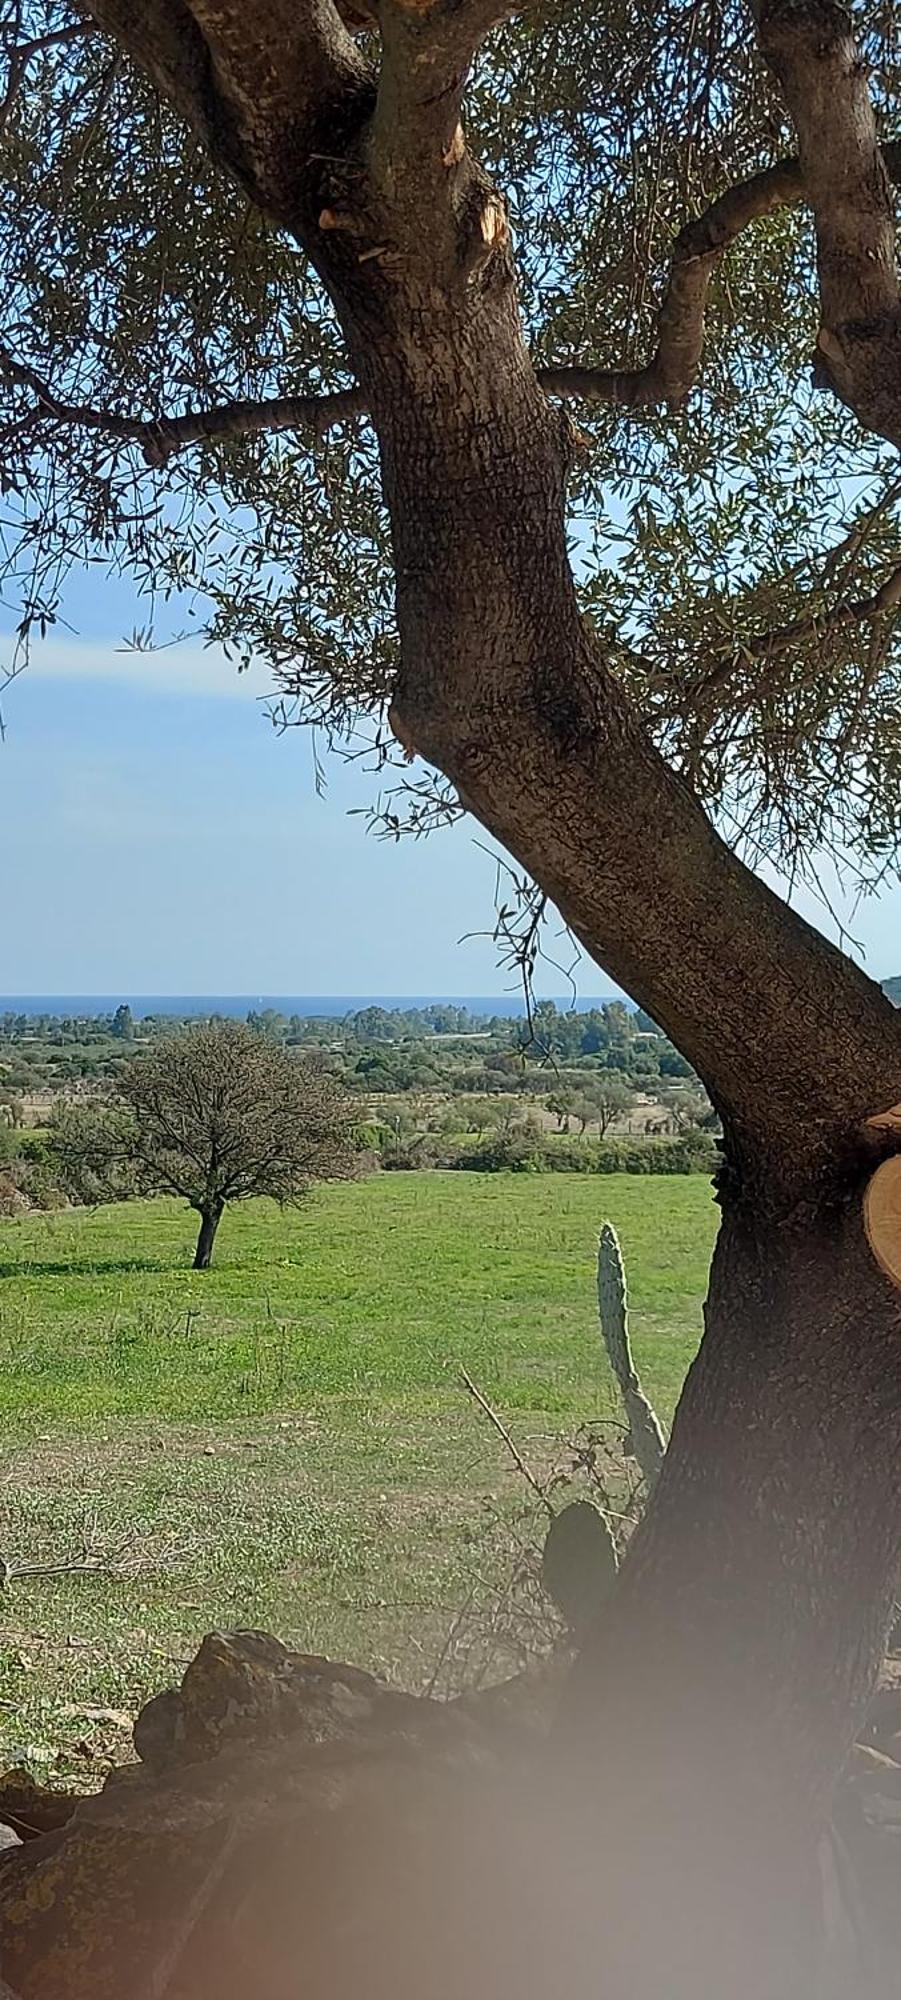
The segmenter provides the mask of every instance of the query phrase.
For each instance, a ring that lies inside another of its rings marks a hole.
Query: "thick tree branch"
[[[522,0],[378,0],[382,60],[366,155],[374,185],[390,203],[395,230],[407,257],[430,261],[442,284],[468,282],[507,245],[506,209],[467,151],[460,119],[462,99],[471,59],[490,30],[522,9]],[[428,238],[422,238],[421,219],[427,205],[429,213]]]
[[[901,445],[901,311],[896,264],[894,216],[885,159],[881,153],[866,69],[855,42],[851,14],[835,0],[755,0],[761,50],[781,85],[798,134],[800,163],[806,191],[814,211],[822,321],[818,342],[818,378],[846,403],[866,427]]]
[[[677,237],[666,294],[658,322],[658,342],[652,358],[642,368],[605,370],[571,365],[537,367],[537,379],[548,394],[565,399],[612,403],[633,409],[683,402],[695,382],[703,350],[705,308],[710,282],[718,261],[746,227],[770,213],[804,200],[806,189],[799,161],[789,158],[728,189],[699,216],[688,222]],[[10,379],[34,390],[36,407],[17,420],[17,430],[46,419],[98,431],[140,445],[149,466],[160,467],[173,454],[196,443],[221,441],[268,431],[290,430],[318,438],[335,424],[367,413],[367,396],[360,387],[324,394],[237,400],[148,420],[65,401],[35,370],[0,347],[0,370]],[[892,181],[901,182],[901,141],[884,146],[883,157]],[[878,614],[847,608],[844,620]]]
[[[541,886],[591,955],[660,1022],[702,1075],[726,1123],[731,1155],[752,1179],[763,1170],[792,1202],[834,1161],[861,1147],[864,1118],[901,1097],[901,1024],[880,991],[753,875],[718,836],[692,792],[661,758],[579,613],[565,538],[566,449],[560,425],[525,366],[513,287],[497,286],[480,294],[478,339],[469,319],[432,345],[429,395],[397,396],[393,370],[372,376],[373,406],[395,546],[401,664],[390,720],[403,747],[426,758],[450,779],[465,804]],[[420,354],[419,322],[410,341]]]
[[[652,359],[641,368],[604,370],[567,365],[537,367],[537,379],[547,393],[567,399],[616,403],[632,409],[682,401],[693,386],[702,353],[705,309],[709,284],[717,262],[745,227],[780,207],[800,202],[805,192],[799,161],[788,159],[725,191],[699,216],[687,223],[676,240],[669,282],[658,324],[658,343]],[[174,453],[196,443],[226,440],[266,431],[293,430],[319,438],[334,424],[367,413],[367,397],[360,386],[327,394],[237,400],[149,420],[66,401],[36,370],[0,346],[0,370],[10,380],[34,391],[36,406],[17,420],[16,430],[47,420],[101,432],[140,445],[149,466],[160,467]],[[883,149],[892,178],[901,180],[901,142]]]
[[[382,39],[382,62],[374,126],[375,146],[388,145],[408,157],[425,149],[436,161],[445,154],[456,130],[463,88],[472,58],[491,30],[523,9],[523,0],[376,0]]]
[[[126,50],[184,116],[218,162],[239,181],[259,207],[290,228],[296,228],[305,207],[305,188],[316,147],[334,142],[367,112],[373,94],[366,64],[331,0],[256,0],[250,18],[245,0],[143,0],[138,8],[129,0],[80,0],[85,12]]]
[[[289,430],[320,439],[332,426],[360,414],[366,406],[361,390],[355,388],[320,394],[278,397],[256,401],[237,400],[217,406],[186,410],[177,415],[147,420],[61,400],[39,374],[0,346],[0,372],[12,381],[29,388],[37,398],[33,410],[17,423],[53,421],[76,428],[93,430],[140,446],[147,465],[159,469],[175,453],[195,443],[223,441],[266,431]]]
[[[130,4],[130,0],[78,0],[83,13],[118,44],[146,72],[162,96],[172,103],[204,144],[219,156],[215,132],[215,112],[207,48],[184,0],[144,0],[140,8]]]
[[[698,376],[710,279],[725,251],[751,222],[809,196],[816,214],[824,308],[819,354],[822,375],[874,428],[901,439],[901,344],[896,356],[893,226],[886,174],[901,180],[901,144],[888,145],[880,156],[864,78],[854,55],[847,15],[831,0],[796,9],[792,0],[758,0],[762,45],[785,85],[802,139],[800,160],[780,162],[723,193],[677,237],[653,355],[641,368],[545,367],[539,374],[551,394],[636,408],[683,402]],[[130,51],[261,204],[296,226],[302,222],[302,186],[314,144],[311,119],[332,136],[322,144],[331,155],[354,123],[361,128],[372,104],[369,74],[333,0],[256,0],[251,33],[244,0],[150,0],[137,11],[128,0],[84,0],[92,16]],[[508,0],[381,0],[382,65],[366,151],[378,187],[391,193],[393,234],[423,244],[424,254],[458,263],[469,278],[506,245],[504,207],[484,184],[466,154],[457,120],[468,61],[489,29],[517,10]],[[341,233],[354,219],[314,202],[306,223]],[[424,244],[417,224],[426,198],[432,211],[432,235]],[[820,145],[819,134],[848,124],[845,145]],[[396,246],[379,242],[378,226],[367,255],[396,254]],[[824,42],[809,30],[810,21],[826,23]],[[849,303],[849,272],[856,273]]]
[[[369,69],[331,0],[255,0],[252,25],[248,21],[247,0],[188,0],[190,11],[207,47],[216,99],[233,128],[236,145],[250,167],[255,184],[269,191],[269,199],[287,219],[297,215],[311,148],[319,142],[335,150],[335,130],[340,130],[354,101],[368,95]]]
[[[676,405],[685,399],[696,379],[703,348],[705,311],[710,281],[723,254],[746,226],[782,207],[796,204],[803,197],[804,185],[798,161],[786,160],[725,191],[703,214],[687,223],[676,238],[667,288],[659,316],[657,349],[642,368],[610,370],[569,367],[543,370],[544,386],[558,395],[636,407],[664,402]]]
[[[703,353],[705,313],[710,282],[720,259],[746,227],[778,209],[799,204],[810,195],[800,160],[787,159],[728,189],[702,213],[684,226],[675,242],[668,284],[658,321],[656,350],[647,364],[637,369],[546,368],[538,372],[547,391],[568,398],[619,404],[632,408],[682,403],[694,385]],[[886,172],[895,183],[901,182],[901,143],[891,142],[881,150]]]

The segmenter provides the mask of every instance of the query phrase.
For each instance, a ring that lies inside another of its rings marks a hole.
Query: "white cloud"
[[[112,681],[127,687],[167,695],[248,700],[264,698],[271,691],[264,670],[257,669],[239,675],[234,663],[228,660],[220,648],[184,643],[150,652],[123,649],[114,642],[51,638],[35,644],[26,673],[45,679]],[[0,640],[0,691],[6,649]]]

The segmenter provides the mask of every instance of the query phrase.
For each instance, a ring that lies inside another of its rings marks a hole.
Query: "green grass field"
[[[295,1213],[254,1202],[227,1214],[210,1274],[190,1271],[195,1219],[176,1202],[145,1203],[0,1224],[0,1548],[12,1565],[99,1564],[10,1581],[4,1594],[0,1649],[0,1761],[62,1753],[60,1769],[99,1772],[127,1746],[126,1719],[148,1692],[175,1676],[203,1630],[221,1623],[264,1626],[308,1649],[351,1657],[416,1685],[429,1679],[452,1617],[468,1598],[486,1605],[519,1537],[526,1493],[498,1437],[459,1386],[463,1363],[543,1470],[580,1424],[615,1412],[595,1324],[593,1254],[598,1225],[609,1216],[619,1231],[629,1268],[634,1348],[650,1394],[668,1417],[697,1340],[716,1210],[703,1177],[394,1175],[328,1188]]]

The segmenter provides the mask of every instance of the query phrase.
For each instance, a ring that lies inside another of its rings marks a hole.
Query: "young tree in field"
[[[899,1259],[872,1253],[863,1210],[875,1173],[895,1175],[901,1137],[901,1028],[883,993],[753,873],[759,853],[798,865],[832,846],[883,867],[898,837],[901,353],[893,187],[901,71],[890,7],[863,0],[854,18],[835,0],[678,0],[665,8],[579,0],[516,14],[511,0],[30,0],[4,7],[2,307],[6,596],[23,576],[22,643],[55,616],[66,561],[117,553],[141,585],[208,592],[213,636],[272,665],[287,717],[336,725],[385,714],[414,771],[407,811],[415,826],[462,807],[483,824],[700,1075],[724,1125],[721,1219],[701,1350],[685,1388],[654,1500],[572,1688],[573,1768],[596,1817],[583,1845],[603,1879],[609,1992],[746,1998],[811,1991],[813,1855],[835,1776],[873,1685],[901,1556]]]
[[[569,1132],[569,1118],[576,1110],[576,1102],[575,1093],[568,1089],[561,1089],[550,1093],[545,1101],[547,1109],[556,1117],[558,1132]]]
[[[183,1197],[201,1218],[193,1268],[205,1271],[210,1266],[216,1234],[227,1204],[255,1196],[268,1196],[283,1204],[296,1204],[316,1181],[350,1176],[354,1170],[353,1134],[356,1111],[340,1084],[319,1066],[296,1057],[244,1024],[222,1020],[158,1041],[149,1052],[133,1060],[116,1083],[121,1102],[111,1109],[78,1108],[61,1113],[54,1130],[54,1151],[71,1183],[95,1198],[127,1193],[169,1193]]]
[[[624,1116],[634,1103],[634,1094],[621,1075],[615,1071],[600,1073],[586,1097],[586,1109],[590,1108],[591,1119],[597,1125],[599,1137],[603,1139],[616,1119]]]
[[[659,1086],[654,1093],[658,1101],[666,1110],[678,1134],[686,1134],[701,1127],[711,1108],[704,1093],[688,1085],[683,1087],[675,1086]]]

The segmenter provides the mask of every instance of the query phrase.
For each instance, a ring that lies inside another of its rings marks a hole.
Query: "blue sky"
[[[331,763],[326,797],[317,797],[310,737],[299,729],[279,738],[265,717],[265,674],[238,677],[225,661],[190,644],[144,657],[116,650],[138,615],[119,585],[114,591],[92,581],[72,590],[67,609],[79,636],[58,636],[35,650],[31,665],[2,697],[6,737],[0,748],[0,797],[5,838],[0,934],[0,993],[499,994],[511,988],[488,937],[462,938],[491,928],[496,867],[479,845],[480,830],[464,823],[420,842],[376,840],[352,811],[373,801],[379,783],[359,767]],[[874,977],[901,971],[901,889],[861,905],[851,927]],[[584,962],[576,976],[583,994],[613,990],[612,982]],[[804,912],[829,931],[827,915],[802,896]],[[564,983],[548,970],[538,990],[560,993]]]

